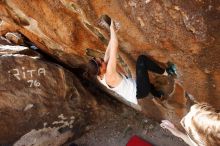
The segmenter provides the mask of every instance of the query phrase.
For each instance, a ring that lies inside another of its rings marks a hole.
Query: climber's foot
[[[171,62],[167,62],[168,67],[166,69],[166,73],[167,71],[168,75],[175,77],[177,77],[177,72],[176,65],[175,64]]]

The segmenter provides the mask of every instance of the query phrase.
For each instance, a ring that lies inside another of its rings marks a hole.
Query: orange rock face
[[[16,0],[12,1],[6,0],[0,3],[1,12],[0,13],[0,33],[4,34],[8,31],[15,30],[23,34],[44,51],[72,67],[77,67],[88,60],[89,56],[86,55],[86,48],[94,49],[90,53],[94,55],[97,51],[102,54],[105,50],[105,46],[108,39],[108,33],[97,25],[100,15],[106,14],[116,21],[120,23],[120,29],[118,32],[121,53],[135,60],[139,54],[147,54],[159,61],[164,63],[169,60],[175,63],[178,68],[178,77],[177,81],[183,86],[185,90],[194,96],[197,101],[202,102],[208,102],[218,109],[220,108],[220,92],[219,88],[220,82],[220,51],[219,47],[220,37],[219,29],[220,19],[220,4],[218,0],[210,2],[203,0],[198,1],[196,0],[186,1],[178,0],[174,2],[170,0],[163,1],[155,0],[142,1],[136,0],[61,0],[28,1],[22,0]],[[181,117],[187,112],[187,100],[182,93],[175,95],[175,98],[168,101],[163,101],[164,103],[149,101],[145,102],[146,114],[158,119],[170,117],[178,122]],[[124,68],[134,72],[124,59],[119,62],[125,64]],[[155,111],[163,111],[163,114],[155,115]],[[170,110],[174,112],[172,117],[168,114]],[[146,105],[151,103],[151,107]],[[167,106],[161,106],[166,103]]]

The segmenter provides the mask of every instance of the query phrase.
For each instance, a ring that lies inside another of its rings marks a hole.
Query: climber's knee
[[[136,65],[136,69],[138,70],[147,68],[146,67],[146,65],[145,64],[148,59],[145,55],[140,55],[137,60]]]
[[[137,61],[138,62],[145,62],[143,61],[147,58],[146,55],[139,55]]]

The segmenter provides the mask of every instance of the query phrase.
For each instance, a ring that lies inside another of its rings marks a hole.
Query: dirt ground
[[[102,119],[104,120],[98,125],[96,125],[92,127],[90,127],[90,132],[84,135],[80,138],[75,141],[74,142],[80,146],[125,146],[128,141],[132,136],[136,135],[148,141],[154,145],[155,146],[187,146],[181,139],[177,138],[170,133],[169,131],[162,129],[159,125],[159,123],[147,118],[131,109],[125,108],[122,113],[117,113],[109,112],[109,115],[106,115],[106,119]]]

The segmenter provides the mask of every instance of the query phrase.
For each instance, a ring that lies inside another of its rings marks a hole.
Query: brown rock
[[[0,36],[0,44],[3,45],[12,45],[12,43],[4,37],[2,36]]]
[[[34,130],[33,130],[21,137],[14,145],[15,146],[50,146],[48,145],[55,146],[59,146],[63,144],[70,138],[74,135],[73,134],[71,131],[63,132],[65,133],[60,133],[58,128],[42,128],[44,129]]]
[[[9,33],[6,33],[5,37],[12,42],[17,45],[19,45],[23,44],[23,39],[21,35],[21,34],[14,32],[15,33],[11,32],[7,32]]]
[[[219,80],[219,60],[220,56],[219,41],[219,26],[220,22],[218,8],[219,10],[219,2],[215,0],[210,2],[202,0],[198,1],[194,0],[190,1],[173,1],[169,0],[163,1],[142,1],[134,0],[130,1],[122,0],[111,0],[107,1],[91,0],[83,0],[77,1],[65,0],[25,1],[16,0],[12,1],[2,1],[0,4],[0,18],[4,25],[0,29],[0,33],[4,34],[10,30],[18,31],[35,43],[40,49],[70,66],[75,68],[87,61],[89,57],[86,54],[86,49],[90,48],[101,53],[98,56],[104,52],[106,43],[108,40],[108,34],[96,23],[100,16],[104,14],[108,15],[113,19],[119,22],[121,26],[118,32],[121,52],[119,56],[126,55],[133,64],[138,55],[143,54],[149,54],[156,60],[163,62],[170,60],[175,63],[181,76],[178,80],[183,84],[184,89],[178,85],[178,91],[175,97],[168,101],[162,101],[155,102],[151,100],[147,100],[143,106],[146,115],[154,117],[158,119],[170,117],[168,113],[175,111],[176,116],[171,118],[178,123],[178,119],[187,111],[186,99],[182,94],[185,90],[190,93],[200,102],[209,102],[215,107],[219,108],[220,102],[219,96],[220,94],[218,86]],[[129,63],[122,57],[119,62],[122,69],[129,74],[135,71],[134,66]],[[217,71],[213,74],[206,74],[204,71],[206,68],[210,70],[214,69]],[[216,83],[215,89],[209,87]],[[205,83],[210,82],[210,84]]]
[[[45,125],[55,127],[68,127],[73,130],[80,127],[81,131],[76,132],[75,134],[83,132],[83,125],[86,125],[83,109],[86,109],[91,103],[95,103],[95,101],[89,93],[84,90],[80,83],[73,74],[58,65],[41,60],[38,58],[25,55],[15,54],[16,55],[9,54],[11,55],[4,55],[0,56],[0,106],[0,114],[1,112],[0,125],[1,129],[0,134],[0,143],[2,144],[12,142],[16,140],[20,137],[34,128],[43,128]],[[80,98],[82,94],[84,98]]]

